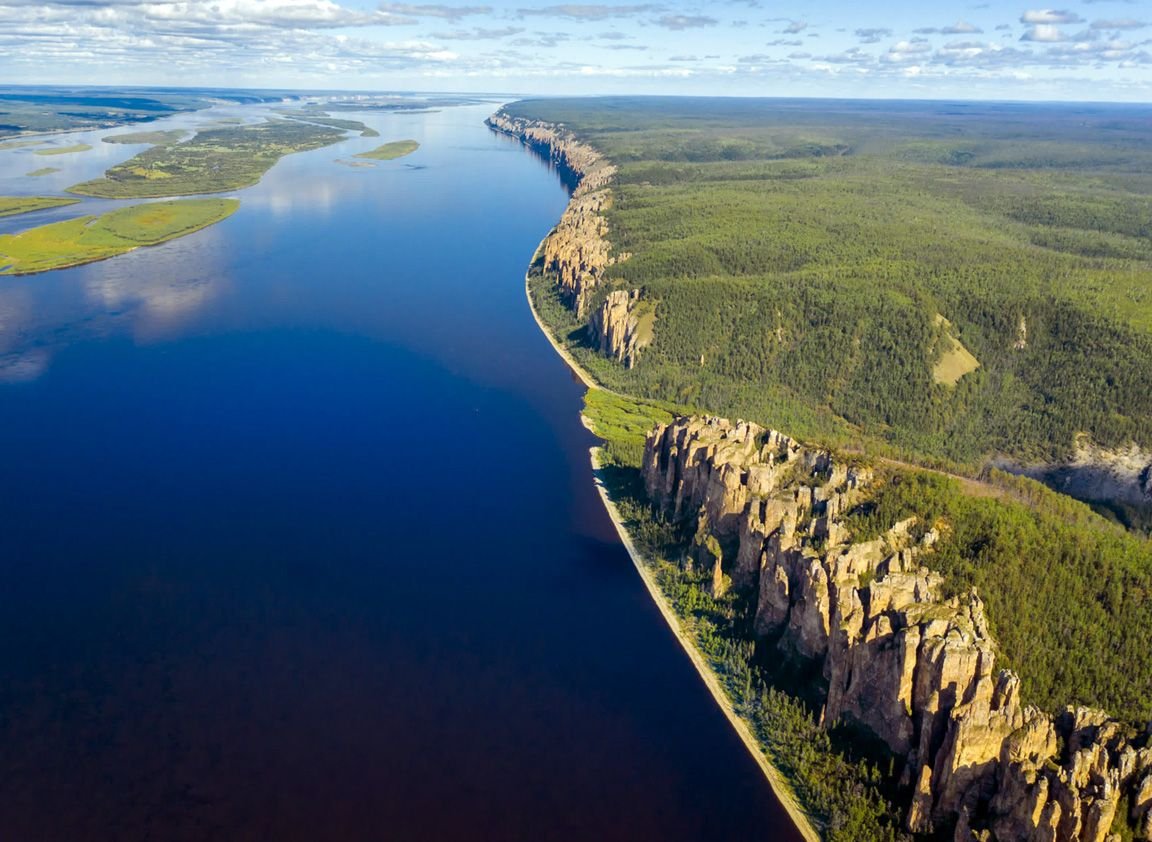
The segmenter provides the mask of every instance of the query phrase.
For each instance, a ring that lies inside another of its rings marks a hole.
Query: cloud
[[[459,30],[433,33],[434,37],[446,40],[470,40],[474,41],[487,40],[493,40],[512,36],[524,32],[523,28],[510,26],[497,29],[474,28],[470,30]]]
[[[765,43],[765,45],[770,47],[775,46],[786,46],[793,47],[802,46],[803,42],[798,40],[779,38]]]
[[[1032,27],[1021,36],[1020,41],[1029,42],[1052,43],[1063,41],[1068,38],[1061,29],[1053,25],[1037,25]]]
[[[898,63],[915,59],[931,52],[931,45],[926,39],[918,38],[907,41],[901,41],[889,48],[882,58],[885,63]]]
[[[441,4],[421,4],[389,3],[380,3],[379,9],[383,12],[395,15],[413,17],[429,17],[454,20],[467,16],[489,14],[492,10],[490,6],[453,6]]]
[[[1130,19],[1116,19],[1112,20],[1097,20],[1092,22],[1091,28],[1098,30],[1131,30],[1144,28],[1148,26],[1146,22]]]
[[[963,20],[959,20],[950,26],[943,27],[941,31],[944,34],[979,34],[983,32],[982,28]]]
[[[661,10],[659,6],[652,4],[630,5],[573,4],[560,4],[536,9],[522,8],[517,10],[520,16],[546,16],[561,17],[579,20],[590,20],[595,21],[616,18],[628,17]]]
[[[946,34],[950,35],[963,34],[979,34],[983,32],[982,29],[964,20],[959,20],[952,25],[941,27],[931,27],[915,29],[914,34]],[[1010,27],[1006,26],[996,28],[1009,28]]]
[[[1084,20],[1071,11],[1046,9],[1044,10],[1029,10],[1024,12],[1020,19],[1021,23],[1032,24],[1053,25],[1079,23]]]
[[[893,30],[886,28],[860,28],[855,30],[855,35],[862,40],[862,42],[867,44],[878,43],[882,38],[889,37],[893,34]]]
[[[793,20],[782,30],[779,31],[784,34],[797,34],[808,28],[808,23],[803,21],[797,21]]]
[[[667,29],[679,31],[683,30],[715,26],[718,22],[715,18],[698,15],[665,15],[655,21],[656,24]]]
[[[674,55],[669,57],[669,61],[680,62],[695,62],[700,60],[696,55]]]

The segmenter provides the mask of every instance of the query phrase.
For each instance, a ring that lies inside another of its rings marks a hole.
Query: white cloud
[[[1052,25],[1037,25],[1032,27],[1021,36],[1020,41],[1030,42],[1053,43],[1067,40],[1067,37],[1059,27]]]
[[[1019,20],[1023,23],[1030,24],[1066,24],[1082,22],[1082,18],[1072,12],[1065,10],[1057,10],[1046,9],[1025,11]]]

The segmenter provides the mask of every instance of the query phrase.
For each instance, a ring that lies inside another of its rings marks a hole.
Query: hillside
[[[872,450],[975,471],[993,458],[1020,465],[1057,463],[1074,455],[1078,433],[1107,452],[1133,445],[1152,462],[1152,165],[1147,109],[1098,106],[1076,107],[619,98],[527,101],[505,107],[504,117],[546,124],[603,154],[616,168],[602,213],[609,253],[598,284],[565,327],[581,331],[616,290],[636,295],[650,313],[642,353],[616,354],[626,365],[596,366],[602,381],[624,392],[753,419],[813,440],[840,445],[866,443]],[[584,343],[600,352],[612,346],[594,333]],[[1140,488],[1127,501],[1141,503]]]

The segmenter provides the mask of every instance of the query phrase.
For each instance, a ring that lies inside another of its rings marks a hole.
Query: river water
[[[595,495],[578,411],[582,391],[534,325],[523,292],[524,265],[567,201],[559,176],[521,147],[481,125],[494,105],[415,113],[357,115],[383,134],[283,159],[228,220],[190,237],[85,267],[0,281],[0,450],[4,501],[0,546],[0,839],[13,842],[100,840],[792,840],[791,825],[648,598]],[[43,158],[23,149],[0,151],[1,193],[51,193],[139,151],[98,142],[104,132],[88,132],[92,152]],[[381,142],[412,137],[423,146],[408,158],[363,169],[337,162]],[[5,232],[115,203],[86,204],[3,222]],[[181,115],[156,126],[195,125],[211,116]],[[63,168],[55,176],[25,177],[43,165]]]

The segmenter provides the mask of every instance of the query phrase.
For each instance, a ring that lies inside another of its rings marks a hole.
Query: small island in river
[[[31,274],[90,263],[125,253],[141,246],[155,245],[193,233],[230,216],[240,206],[237,199],[203,199],[143,204],[120,209],[101,215],[84,216],[41,226],[16,234],[0,236],[0,275]]]
[[[384,144],[373,150],[357,154],[355,157],[377,160],[392,160],[404,157],[416,151],[420,145],[416,140],[403,140]]]
[[[55,197],[17,196],[15,197],[0,197],[0,217],[12,216],[52,208],[65,206],[77,203],[80,200]],[[37,171],[28,175],[37,175],[46,174],[41,171]],[[51,168],[45,168],[50,171],[56,171]]]

